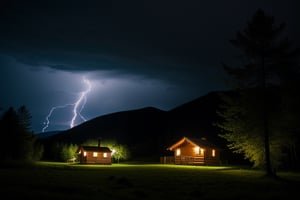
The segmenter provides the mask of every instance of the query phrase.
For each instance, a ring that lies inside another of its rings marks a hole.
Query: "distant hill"
[[[185,136],[196,137],[205,137],[211,141],[215,143],[221,142],[218,134],[220,133],[217,127],[212,124],[221,120],[217,113],[218,106],[222,103],[220,96],[221,92],[210,92],[208,94],[186,103],[173,109],[168,112],[169,118],[168,118],[170,126],[169,127],[176,136],[177,134],[176,140],[180,137]]]
[[[211,92],[190,102],[188,102],[169,111],[164,111],[151,107],[147,107],[140,109],[118,112],[105,115],[94,118],[68,130],[60,132],[46,138],[47,143],[60,142],[80,144],[89,139],[115,139],[120,143],[128,145],[129,149],[136,158],[141,157],[157,157],[163,154],[168,146],[183,136],[199,137],[205,137],[210,141],[223,147],[225,146],[224,140],[218,136],[219,130],[212,124],[220,119],[219,118],[216,111],[221,101],[219,96],[220,92]]]
[[[41,139],[46,138],[57,134],[62,131],[47,131],[49,132],[44,132],[36,134],[37,138]]]

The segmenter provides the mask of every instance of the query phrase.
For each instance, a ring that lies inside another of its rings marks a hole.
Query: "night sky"
[[[82,97],[82,102],[77,105],[78,111],[74,126],[100,115],[152,106],[166,111],[213,91],[227,89],[226,77],[221,64],[223,62],[230,64],[234,63],[238,52],[229,42],[238,30],[244,28],[256,10],[261,8],[269,15],[275,16],[275,22],[286,22],[288,37],[299,43],[299,30],[300,8],[298,0],[217,0],[205,1],[169,0],[104,1],[50,0],[2,0],[0,4],[0,70],[1,90],[0,107],[5,110],[10,106],[17,108],[25,104],[32,116],[32,130],[37,132],[68,129],[74,113],[75,101]],[[53,111],[46,129],[46,118],[53,106],[63,106]],[[86,99],[81,96],[86,90]]]

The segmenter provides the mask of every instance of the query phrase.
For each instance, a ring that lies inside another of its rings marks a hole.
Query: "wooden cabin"
[[[80,146],[78,149],[76,153],[77,153],[79,158],[79,162],[82,164],[108,164],[108,165],[112,164],[112,151],[107,147],[100,147],[99,145],[97,146]]]
[[[171,161],[175,164],[182,165],[219,165],[220,163],[220,150],[217,146],[210,143],[204,138],[192,138],[184,137],[178,141],[174,144],[167,149],[174,152],[173,160],[172,158],[164,158],[166,162],[167,160]]]

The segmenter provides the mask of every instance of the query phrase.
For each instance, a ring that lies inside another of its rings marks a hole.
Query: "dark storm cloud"
[[[200,3],[183,5],[180,1],[133,1],[93,1],[8,1],[2,8],[2,18],[1,22],[3,26],[2,37],[2,43],[6,48],[12,51],[19,51],[29,50],[28,54],[37,53],[43,51],[57,52],[62,53],[76,50],[82,53],[94,53],[124,57],[140,61],[151,55],[154,61],[155,57],[163,55],[167,61],[168,57],[179,59],[184,59],[192,54],[198,54],[199,50],[195,52],[196,48],[209,50],[206,39],[208,35],[213,34],[215,25],[215,19],[218,13],[212,14],[214,9],[203,10]],[[212,29],[207,31],[209,22]],[[59,68],[65,70],[64,65],[60,65]],[[92,68],[99,68],[99,66],[93,66]],[[42,56],[47,57],[47,53]],[[66,70],[71,70],[67,66]],[[23,49],[19,46],[27,48]],[[203,20],[209,18],[209,20]]]
[[[202,73],[202,69],[213,68],[220,69],[220,62],[228,57],[230,51],[226,50],[231,47],[228,42],[234,35],[235,31],[241,28],[254,12],[258,8],[262,7],[272,14],[280,16],[285,20],[291,21],[292,16],[281,13],[279,9],[295,10],[296,1],[289,1],[282,6],[280,1],[232,1],[211,1],[207,2],[201,1],[158,1],[154,0],[148,1],[139,0],[133,1],[52,1],[37,1],[32,0],[24,1],[11,0],[2,2],[1,15],[2,30],[1,35],[1,51],[10,54],[14,54],[22,62],[40,65],[47,65],[51,68],[70,71],[75,70],[85,70],[113,69],[138,73],[153,72],[157,75],[163,72],[162,68],[166,68],[165,77],[171,70],[180,71],[193,69],[193,73],[198,70]]]
[[[86,74],[95,83],[95,87],[89,98],[90,106],[86,109],[94,112],[86,114],[92,117],[105,113],[144,106],[154,106],[164,109],[170,109],[182,103],[205,94],[212,90],[219,90],[225,88],[221,62],[230,62],[235,58],[236,54],[229,42],[235,35],[236,31],[244,27],[247,22],[258,8],[262,8],[269,14],[274,16],[276,22],[287,22],[288,33],[295,41],[300,34],[298,22],[299,16],[299,1],[288,0],[284,1],[268,0],[214,0],[210,1],[160,0],[104,0],[2,0],[0,4],[0,62],[1,82],[0,91],[5,91],[4,96],[0,100],[0,106],[6,106],[13,101],[15,105],[26,103],[34,114],[37,126],[40,130],[40,122],[48,112],[50,107],[66,102],[73,102],[75,91],[82,89],[81,77]],[[73,91],[71,100],[69,91]]]

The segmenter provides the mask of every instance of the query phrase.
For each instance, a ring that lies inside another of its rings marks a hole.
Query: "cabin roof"
[[[83,146],[79,147],[77,152],[79,152],[80,148],[81,149],[85,151],[101,152],[112,152],[108,147],[104,147],[92,146]]]
[[[167,149],[172,151],[173,150],[185,142],[187,142],[196,146],[204,147],[202,146],[208,147],[217,148],[217,146],[209,142],[204,138],[193,138],[183,137],[183,138],[179,140],[179,141],[167,148]]]

